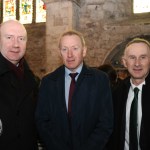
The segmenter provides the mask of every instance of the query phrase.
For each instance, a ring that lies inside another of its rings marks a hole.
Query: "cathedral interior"
[[[145,7],[149,10],[145,12],[139,13],[135,12],[135,5],[133,0],[43,0],[44,4],[46,7],[46,22],[36,22],[35,19],[39,17],[36,16],[34,10],[33,12],[32,23],[24,24],[27,30],[28,34],[28,39],[26,55],[25,56],[31,68],[35,75],[41,78],[46,74],[56,69],[62,63],[59,55],[58,46],[58,41],[59,37],[64,31],[71,30],[75,30],[79,31],[84,35],[86,43],[88,50],[87,55],[85,59],[86,64],[92,67],[97,67],[103,64],[109,63],[115,67],[117,71],[122,71],[126,69],[122,66],[121,57],[126,43],[130,40],[135,37],[141,37],[146,39],[150,41],[150,7],[148,3]],[[0,22],[3,22],[3,0],[0,7],[0,13],[1,17]],[[18,10],[16,13],[16,19],[20,18]],[[144,4],[142,0],[141,3]]]

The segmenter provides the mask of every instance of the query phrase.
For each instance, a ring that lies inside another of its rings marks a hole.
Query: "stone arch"
[[[116,46],[108,55],[104,61],[104,65],[105,63],[109,63],[111,64],[117,69],[124,69],[124,68],[121,61],[121,57],[122,57],[125,46],[128,42],[134,38],[138,37],[139,38],[143,38],[149,41],[150,43],[150,35],[137,35],[139,36],[130,37],[128,38],[124,41],[117,45]]]

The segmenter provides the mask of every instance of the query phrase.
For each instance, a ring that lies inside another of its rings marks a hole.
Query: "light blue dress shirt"
[[[72,73],[69,69],[65,67],[65,97],[67,112],[68,110],[68,104],[69,92],[71,80],[71,78],[69,74]],[[77,81],[78,78],[83,66],[83,62],[76,70],[76,71],[78,74],[75,79]]]

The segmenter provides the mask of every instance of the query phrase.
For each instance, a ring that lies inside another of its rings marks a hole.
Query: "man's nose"
[[[136,58],[135,60],[135,64],[137,67],[140,63],[140,58]]]
[[[68,57],[71,57],[72,55],[72,50],[70,49],[68,49]]]
[[[13,42],[14,47],[18,47],[19,46],[19,42],[17,38],[15,38],[14,37]]]

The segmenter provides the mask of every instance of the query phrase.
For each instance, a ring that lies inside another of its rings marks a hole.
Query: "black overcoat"
[[[131,86],[130,81],[130,77],[127,77],[129,78],[125,79],[115,92],[113,94],[114,107],[114,111],[115,115],[114,116],[115,120],[114,131],[112,136],[111,145],[113,145],[114,146],[110,147],[110,150],[124,150],[125,134],[125,121],[126,107],[126,103],[129,90],[130,86]],[[140,144],[141,150],[150,150],[150,73],[145,80],[146,84],[142,86],[142,102],[141,100],[142,112],[141,128],[140,135]]]
[[[0,150],[34,150],[37,148],[36,139],[36,134],[34,118],[34,114],[36,102],[36,98],[37,84],[33,75],[25,61],[24,64],[24,78],[23,80],[19,80],[14,73],[8,66],[8,63],[6,59],[0,54]]]

